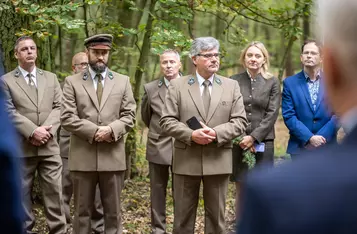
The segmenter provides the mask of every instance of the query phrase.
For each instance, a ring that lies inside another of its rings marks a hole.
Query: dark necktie
[[[204,87],[202,95],[202,98],[206,114],[206,116],[207,116],[210,104],[211,98],[209,90],[209,86],[211,82],[209,80],[205,80],[203,83]]]
[[[96,91],[99,104],[101,103],[102,94],[103,92],[103,88],[102,81],[103,79],[101,74],[97,74],[96,76],[97,80],[97,89]]]

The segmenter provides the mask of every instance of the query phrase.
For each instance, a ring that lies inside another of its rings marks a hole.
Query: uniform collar
[[[27,77],[27,75],[31,72],[29,72],[25,70],[20,66],[18,66],[18,68],[23,76],[23,77]],[[36,65],[31,73],[32,77],[35,78],[36,78],[37,71],[36,67]]]
[[[94,80],[97,74],[91,67],[90,65],[89,67],[89,71],[93,80]],[[103,80],[105,79],[108,69],[107,67],[104,71],[105,72],[100,73],[102,76]]]

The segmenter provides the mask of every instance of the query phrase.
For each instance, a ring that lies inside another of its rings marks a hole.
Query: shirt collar
[[[20,66],[18,66],[18,68],[22,74],[24,78],[28,76],[27,75],[29,74],[29,72],[25,70]],[[36,77],[37,71],[36,69],[36,65],[31,73],[31,74],[35,79]]]
[[[304,69],[303,71],[306,81],[310,81],[311,80],[307,73],[306,73]],[[319,70],[317,74],[317,78],[316,81],[320,79],[321,77],[321,70]]]
[[[196,74],[200,87],[206,79],[199,75],[199,74],[196,70]],[[212,86],[213,83],[213,79],[215,74],[214,74],[208,79],[211,83]]]
[[[97,73],[90,67],[92,66],[89,66],[89,71],[93,80],[94,80]],[[104,72],[101,73],[103,80],[105,79],[108,68],[107,67],[104,71]]]
[[[341,116],[339,121],[343,129],[346,134],[350,134],[352,131],[357,125],[357,107],[355,107],[350,110],[342,116]]]

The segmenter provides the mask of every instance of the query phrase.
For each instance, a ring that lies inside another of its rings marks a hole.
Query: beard
[[[89,61],[89,64],[93,70],[97,73],[101,73],[104,72],[107,67],[107,63],[103,62],[105,61],[100,61],[102,63],[99,63],[99,61],[93,61]]]

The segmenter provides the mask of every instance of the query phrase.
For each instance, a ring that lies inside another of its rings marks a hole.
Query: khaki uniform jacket
[[[162,133],[162,130],[159,124],[159,121],[162,115],[162,111],[164,107],[165,96],[168,89],[166,86],[163,78],[153,81],[144,85],[144,94],[142,100],[141,111],[142,119],[145,124],[149,129],[147,143],[146,152],[146,156],[148,161],[153,163],[167,165],[171,165],[172,161],[172,137],[166,135]]]
[[[230,174],[232,171],[232,139],[244,133],[247,123],[242,97],[238,82],[218,75],[215,75],[212,87],[210,107],[207,116],[206,115],[197,79],[195,75],[191,75],[176,79],[170,82],[169,90],[165,100],[165,107],[163,111],[163,115],[160,120],[160,124],[165,133],[175,138],[173,161],[173,172],[177,174],[197,176],[221,174]],[[216,141],[204,146],[195,143],[191,140],[192,130],[187,126],[186,121],[193,116],[202,121],[215,130],[217,137]]]
[[[133,95],[129,77],[113,72],[108,69],[105,81],[100,106],[99,104],[94,86],[93,81],[88,70],[68,77],[66,78],[63,90],[64,95],[61,110],[61,123],[63,128],[72,133],[70,140],[69,161],[69,167],[71,171],[122,171],[126,169],[124,138],[123,136],[134,126],[136,104]],[[113,142],[109,143],[105,142],[98,143],[94,141],[95,134],[99,126],[110,126],[113,131]]]
[[[36,68],[37,72],[36,76],[37,82],[37,102],[35,97],[30,90],[30,88],[19,69],[17,68],[2,77],[3,86],[6,96],[6,103],[7,109],[13,121],[22,141],[22,146],[24,157],[39,156],[59,155],[59,147],[57,141],[57,135],[56,133],[60,125],[60,109],[62,94],[59,83],[55,74]],[[52,128],[50,131],[53,137],[45,144],[38,147],[31,144],[29,140],[34,130],[40,126],[48,126],[52,124]]]

